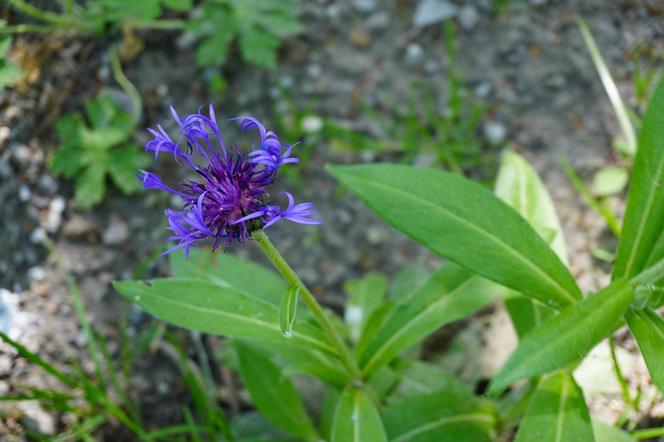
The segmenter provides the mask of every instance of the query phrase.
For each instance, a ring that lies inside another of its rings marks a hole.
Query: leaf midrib
[[[467,225],[478,232],[483,236],[507,250],[520,261],[524,263],[529,268],[533,270],[555,288],[565,299],[570,300],[571,304],[577,303],[578,299],[561,286],[560,283],[551,277],[539,267],[522,255],[516,250],[498,238],[490,234],[480,227],[457,215],[443,207],[428,200],[420,197],[414,196],[397,188],[391,187],[374,180],[367,179],[355,175],[350,178],[362,181],[379,188],[386,189],[401,194],[411,199],[422,202],[427,205],[445,213],[450,217],[455,219],[462,223]]]
[[[636,252],[640,249],[639,244],[644,231],[644,227],[650,216],[650,213],[654,205],[656,191],[648,192],[648,196],[645,210],[642,212],[637,231],[637,235],[634,240],[629,253],[627,262],[622,276],[629,276],[636,256]],[[659,185],[662,178],[662,173],[664,170],[664,155],[660,155],[658,161],[654,180],[651,181]]]
[[[563,384],[561,389],[559,409],[558,410],[558,414],[556,418],[556,427],[555,442],[561,442],[561,438],[562,436],[565,416],[564,413],[565,405],[566,405],[570,381],[569,383],[568,375],[565,375],[563,379]]]
[[[485,422],[491,424],[493,423],[493,417],[489,415],[480,413],[470,413],[461,415],[444,417],[436,421],[425,424],[415,428],[403,434],[396,438],[391,440],[391,442],[407,442],[414,436],[421,433],[453,423],[462,422]]]
[[[248,317],[232,313],[215,310],[212,310],[178,301],[171,298],[164,297],[160,297],[142,288],[143,295],[147,297],[152,297],[158,300],[169,302],[177,306],[183,306],[193,310],[223,317],[225,316],[246,322],[262,326],[265,328],[272,329],[280,333],[281,333],[278,325]],[[318,348],[331,354],[336,354],[334,349],[315,339],[307,335],[295,332],[292,335],[304,341],[310,342]],[[135,297],[132,297],[134,301],[136,301]]]

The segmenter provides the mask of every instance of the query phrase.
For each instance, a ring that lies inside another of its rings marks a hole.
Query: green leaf
[[[269,69],[273,69],[276,65],[276,52],[279,45],[279,39],[266,30],[256,27],[244,30],[240,35],[239,43],[240,51],[244,60]]]
[[[454,265],[447,265],[438,270],[427,283],[402,301],[384,322],[364,351],[359,354],[359,361],[365,375],[370,376],[405,350],[414,345],[445,324],[465,317],[494,300],[504,292],[503,288]]]
[[[631,277],[637,274],[650,264],[664,257],[664,241],[658,239],[664,236],[664,199],[664,127],[661,123],[664,119],[664,77],[657,86],[644,117],[638,140],[638,148],[632,172],[626,210],[613,277]]]
[[[400,373],[399,382],[393,393],[389,396],[388,401],[390,404],[418,396],[436,393],[447,392],[459,395],[472,395],[470,388],[453,375],[444,370],[442,367],[426,362],[416,360],[407,363],[406,367]]]
[[[580,292],[573,278],[562,262],[526,221],[511,208],[480,185],[452,174],[432,169],[397,165],[377,164],[371,165],[330,167],[331,173],[336,177],[390,224],[438,254],[483,276],[555,307],[568,305],[580,299]]]
[[[147,166],[152,161],[137,145],[129,145],[120,148],[116,148],[109,152],[109,173],[115,185],[125,194],[129,194],[141,188],[141,182],[136,176],[138,170]]]
[[[629,176],[627,170],[620,167],[608,166],[599,170],[593,177],[592,188],[595,194],[602,196],[607,196],[619,193],[624,189],[627,184]]]
[[[495,413],[486,403],[466,394],[458,394],[446,392],[418,396],[398,403],[387,408],[383,414],[383,419],[390,442],[438,442],[443,441],[466,442],[492,442],[496,424]]]
[[[351,338],[354,342],[358,341],[370,317],[373,313],[383,302],[387,290],[388,282],[386,277],[379,273],[370,273],[362,278],[349,281],[344,285],[344,289],[350,296],[347,301],[344,313],[344,319],[349,329]]]
[[[364,390],[349,386],[342,393],[337,405],[332,425],[332,433],[331,442],[379,442],[388,440],[381,419],[380,415],[374,403]]]
[[[103,164],[94,164],[86,169],[78,177],[75,182],[75,198],[78,204],[83,208],[89,208],[98,203],[102,200],[105,192],[105,180],[106,172]]]
[[[186,11],[192,8],[192,0],[160,0],[161,4],[166,8],[179,11]]]
[[[287,337],[293,336],[292,335],[293,326],[295,322],[298,300],[299,287],[290,287],[283,298],[280,310],[280,329],[283,335]]]
[[[567,253],[562,229],[550,196],[536,172],[523,157],[511,151],[506,151],[503,156],[496,182],[495,189],[496,195],[516,210],[552,248],[563,262],[567,262]],[[554,311],[537,301],[523,297],[517,293],[505,300],[505,305],[514,325],[516,332],[520,338],[530,329],[539,325],[554,315]]]
[[[10,61],[7,57],[12,41],[11,37],[0,35],[0,90],[7,86],[11,86],[24,77],[26,73],[20,66]],[[6,26],[4,20],[0,20],[0,29]]]
[[[545,442],[580,441],[594,442],[593,429],[588,410],[581,390],[570,373],[563,371],[547,377],[541,381],[520,424],[516,437],[514,442],[528,442],[532,441]]]
[[[636,442],[629,434],[622,430],[613,426],[604,423],[591,417],[592,424],[595,442]]]
[[[634,297],[634,290],[625,280],[621,279],[597,293],[589,296],[579,303],[566,309],[526,335],[510,358],[489,386],[489,394],[498,393],[514,381],[539,375],[561,368],[581,358],[599,342],[614,330]]]
[[[177,251],[170,254],[170,264],[173,275],[180,278],[190,278],[203,279],[219,285],[225,285],[253,295],[278,308],[288,286],[279,275],[263,266],[227,253],[214,253],[209,250],[201,249],[192,249],[187,260],[182,251]]]
[[[638,344],[654,383],[664,393],[664,320],[652,309],[647,308],[639,311],[630,311],[626,316],[627,323]]]
[[[237,341],[235,346],[238,356],[241,377],[244,385],[250,394],[253,403],[260,412],[276,426],[289,433],[310,440],[317,440],[318,436],[311,420],[305,409],[299,395],[291,382],[271,360],[263,354],[250,346]]]
[[[202,280],[179,278],[164,278],[146,282],[138,281],[114,281],[114,288],[126,297],[140,305],[145,311],[158,318],[184,328],[224,336],[275,342],[287,345],[297,345],[334,354],[334,350],[329,346],[318,329],[306,323],[298,324],[291,338],[285,338],[278,327],[279,315],[278,308],[253,295],[225,286]]]

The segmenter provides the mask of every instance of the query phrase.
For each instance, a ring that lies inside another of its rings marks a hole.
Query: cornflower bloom
[[[163,253],[165,254],[181,249],[188,255],[192,246],[207,238],[211,238],[213,251],[222,244],[228,249],[234,239],[241,242],[251,238],[252,232],[269,227],[283,219],[302,224],[321,224],[320,220],[311,218],[316,214],[312,203],[296,203],[291,193],[281,192],[289,202],[285,208],[271,204],[268,188],[274,183],[278,170],[284,165],[297,163],[298,159],[291,156],[293,146],[281,143],[275,132],[268,131],[256,118],[240,117],[231,120],[238,121],[242,131],[256,129],[260,137],[260,144],[247,154],[242,153],[236,145],[226,148],[216,121],[214,109],[210,104],[208,116],[198,113],[181,118],[171,106],[170,111],[180,128],[176,143],[159,124],[157,130],[147,129],[155,137],[146,143],[145,150],[154,152],[156,158],[162,153],[172,154],[177,164],[189,166],[196,174],[196,179],[186,179],[176,189],[167,185],[154,173],[143,170],[136,176],[142,181],[144,189],[155,189],[167,192],[180,198],[183,203],[180,210],[167,209],[165,213],[172,236],[168,239],[177,243]]]

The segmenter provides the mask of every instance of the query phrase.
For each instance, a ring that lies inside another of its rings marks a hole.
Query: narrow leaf
[[[284,344],[298,345],[334,354],[334,350],[327,344],[321,332],[311,325],[304,323],[298,325],[291,338],[285,338],[279,328],[279,313],[278,308],[250,294],[202,280],[180,278],[180,279],[163,278],[146,282],[136,281],[114,281],[114,288],[126,297],[140,305],[144,310],[158,318],[184,328],[224,336],[277,342]]]
[[[454,265],[448,265],[443,267],[421,288],[403,300],[375,334],[371,341],[360,355],[359,360],[365,375],[369,376],[396,357],[402,352],[420,341],[434,331],[446,324],[465,317],[491,302],[504,292],[503,288]]]
[[[664,199],[664,124],[664,79],[662,79],[654,93],[644,117],[638,140],[638,148],[633,167],[624,221],[613,277],[633,277],[649,265],[664,257],[664,241],[657,239],[664,236]]]
[[[364,390],[349,386],[342,393],[337,405],[332,425],[332,442],[379,442],[388,440],[381,419],[380,415],[374,403]]]
[[[310,440],[315,440],[319,438],[311,420],[306,411],[299,395],[291,382],[271,360],[262,353],[243,343],[237,341],[235,346],[238,356],[241,378],[252,399],[253,403],[262,414],[276,426],[289,433]]]
[[[414,397],[398,403],[386,409],[382,416],[390,442],[436,442],[443,441],[466,442],[491,442],[496,424],[496,417],[492,409],[483,402],[470,395],[455,393],[443,392]]]
[[[344,315],[344,319],[349,328],[351,337],[354,342],[358,341],[370,317],[377,308],[382,304],[387,290],[388,282],[386,277],[379,273],[371,273],[362,278],[349,281],[344,285],[345,291],[350,295],[345,308]]]
[[[282,301],[280,309],[280,330],[285,337],[291,337],[296,317],[297,305],[298,301],[299,287],[290,287],[287,291]]]
[[[630,330],[634,336],[646,362],[649,371],[655,385],[664,393],[664,320],[652,309],[647,308],[640,311],[631,311],[625,316]]]
[[[371,208],[393,226],[435,252],[480,275],[556,307],[561,307],[576,302],[581,295],[574,279],[565,266],[546,243],[519,214],[480,185],[452,174],[433,169],[398,165],[376,164],[372,165],[330,167],[331,173],[356,194]]]
[[[600,341],[613,331],[635,295],[633,289],[626,281],[621,279],[599,292],[589,296],[579,303],[566,309],[526,335],[510,358],[489,386],[489,394],[496,394],[516,380],[527,378],[546,373],[561,368],[575,360],[580,359]]]
[[[635,442],[635,440],[627,433],[619,428],[606,424],[591,417],[595,442]]]
[[[570,373],[563,371],[547,377],[538,386],[521,423],[514,442],[527,442],[531,441],[546,442],[581,441],[594,442],[593,429],[588,410],[581,390]]]

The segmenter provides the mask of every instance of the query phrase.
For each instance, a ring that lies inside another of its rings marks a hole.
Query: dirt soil
[[[162,246],[166,234],[162,218],[169,201],[150,193],[127,197],[113,190],[103,205],[87,212],[75,207],[71,183],[54,177],[45,165],[57,146],[53,122],[59,113],[77,109],[103,87],[115,88],[106,51],[109,41],[56,37],[24,36],[19,45],[42,63],[26,86],[0,93],[0,202],[0,329],[63,368],[68,360],[84,360],[85,338],[78,325],[66,284],[65,273],[74,276],[96,327],[114,340],[126,304],[110,286],[111,280],[130,278],[136,267]],[[615,162],[611,144],[620,131],[574,21],[578,16],[586,19],[627,103],[638,108],[632,81],[636,65],[657,65],[664,53],[664,10],[657,0],[514,0],[498,10],[490,0],[458,1],[455,19],[459,49],[458,68],[469,91],[490,105],[478,134],[525,154],[540,172],[557,205],[568,243],[571,267],[584,290],[593,290],[608,280],[608,267],[590,255],[593,247],[614,247],[601,219],[587,208],[558,167],[558,155],[565,155],[586,179],[601,166]],[[380,110],[395,98],[407,100],[414,84],[434,85],[441,107],[446,99],[445,80],[448,68],[439,23],[419,28],[412,23],[418,0],[319,0],[303,2],[305,33],[286,43],[278,68],[268,73],[234,61],[223,71],[230,85],[223,96],[209,93],[206,80],[213,72],[196,68],[191,40],[174,33],[140,34],[146,46],[138,58],[124,63],[125,73],[144,96],[144,126],[162,125],[173,130],[167,107],[172,103],[180,113],[190,113],[211,102],[223,118],[250,113],[268,122],[288,107],[286,97],[298,107],[368,133],[376,132],[372,120],[362,113],[363,103]],[[269,233],[303,279],[326,304],[339,309],[343,298],[342,282],[375,269],[391,275],[411,264],[433,270],[442,260],[387,226],[355,198],[343,193],[324,169],[324,164],[379,161],[380,155],[339,151],[323,139],[307,147],[312,156],[300,167],[301,179],[285,183],[300,199],[313,201],[326,223],[315,229],[282,222]],[[156,426],[178,421],[184,385],[171,363],[157,354],[140,362],[132,386]],[[487,345],[485,360],[504,360],[515,339],[498,306],[450,332],[436,348],[445,348],[453,338],[466,345]],[[14,384],[48,385],[42,373],[1,348],[0,353],[0,395],[9,392]],[[61,426],[60,417],[31,406],[21,410],[29,419],[20,422],[46,432],[56,432]],[[602,391],[596,410],[611,419],[619,414],[618,393]],[[643,374],[642,363],[634,362],[634,343],[623,343],[625,356],[633,362],[634,382]],[[162,257],[147,267],[146,277],[167,274],[167,264]],[[175,177],[179,172],[166,157],[154,168]],[[232,247],[232,253],[257,257],[252,244]],[[132,328],[149,320],[135,308],[130,316]],[[621,212],[622,197],[611,202]],[[147,133],[136,135],[142,145]]]

